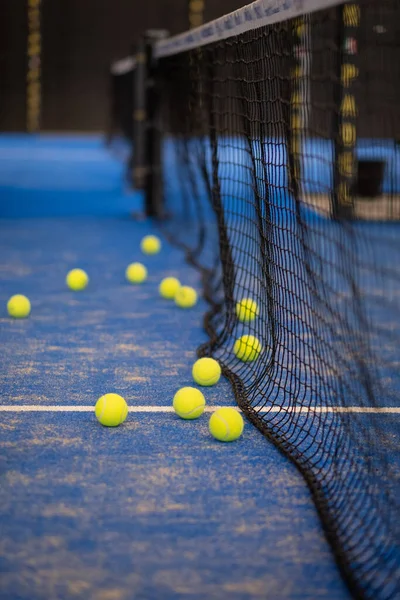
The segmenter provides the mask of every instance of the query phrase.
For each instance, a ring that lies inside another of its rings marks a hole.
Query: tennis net
[[[366,0],[345,4],[321,0],[260,0],[221,19],[154,45],[151,61],[151,75],[158,104],[155,130],[162,153],[163,205],[170,217],[163,225],[170,238],[185,249],[189,260],[202,271],[205,299],[210,303],[204,322],[210,340],[199,349],[199,355],[215,356],[232,385],[239,405],[254,424],[299,468],[309,487],[336,560],[354,597],[388,600],[400,597],[399,438],[400,400],[399,341],[400,335],[400,149],[400,72],[400,4],[395,0]],[[242,336],[243,349],[255,360],[241,360],[234,351],[235,341]],[[237,303],[248,298],[248,310],[238,314]]]

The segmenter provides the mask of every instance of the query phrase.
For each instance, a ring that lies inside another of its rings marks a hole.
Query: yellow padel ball
[[[180,283],[178,279],[173,277],[165,277],[161,282],[159,286],[159,292],[162,297],[166,299],[174,299],[178,290],[180,287]]]
[[[31,310],[31,305],[29,299],[23,295],[18,294],[11,297],[8,301],[7,306],[7,310],[9,315],[14,318],[25,318],[30,314]]]
[[[205,398],[201,391],[192,387],[182,387],[175,395],[173,399],[173,407],[176,413],[183,419],[187,419],[189,420],[199,418],[204,411],[205,405]]]
[[[249,298],[245,298],[236,304],[236,312],[238,320],[242,322],[248,322],[253,321],[257,317],[259,313],[259,309],[257,303],[253,300]]]
[[[135,262],[128,265],[125,272],[126,278],[130,283],[135,284],[139,284],[145,281],[147,277],[147,270],[145,266],[141,263]]]
[[[209,422],[209,431],[217,440],[227,442],[233,441],[239,438],[243,432],[244,424],[242,416],[236,409],[228,407],[224,407],[215,411],[212,415]]]
[[[202,386],[210,386],[214,385],[219,381],[221,374],[221,368],[218,362],[212,358],[204,357],[197,360],[194,364],[192,369],[192,373],[194,381],[198,384]]]
[[[146,235],[141,241],[140,247],[143,253],[149,255],[153,255],[159,253],[161,248],[161,241],[157,236],[153,235]]]
[[[249,335],[244,335],[235,341],[233,350],[236,357],[244,362],[248,362],[253,361],[257,359],[262,349],[261,343],[255,336]]]
[[[175,301],[176,305],[182,308],[190,308],[194,306],[197,302],[197,292],[192,287],[188,286],[181,286],[177,291],[175,297]]]
[[[87,273],[81,269],[77,268],[68,272],[66,279],[67,286],[74,291],[79,291],[83,290],[87,287],[89,280]]]
[[[118,426],[126,420],[128,413],[128,406],[124,398],[117,394],[113,393],[108,393],[99,398],[95,407],[95,414],[98,420],[102,425],[112,427]]]

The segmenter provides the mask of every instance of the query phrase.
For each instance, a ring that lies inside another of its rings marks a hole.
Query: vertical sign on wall
[[[338,25],[342,28],[341,45],[340,86],[338,120],[338,129],[335,147],[336,177],[334,212],[338,216],[351,216],[354,208],[353,203],[353,188],[356,175],[356,148],[357,136],[356,127],[357,109],[354,88],[358,76],[357,56],[358,52],[357,43],[357,37],[360,20],[360,8],[358,4],[345,4],[340,10],[341,21]]]
[[[297,196],[300,192],[301,163],[302,147],[302,138],[305,125],[305,114],[308,109],[307,102],[309,100],[304,93],[304,82],[308,75],[305,69],[306,63],[305,53],[306,53],[305,39],[306,31],[306,23],[304,17],[300,17],[293,20],[292,28],[293,55],[294,59],[292,64],[291,81],[290,116],[290,142],[289,146],[290,150],[291,179],[292,191]]]
[[[189,14],[188,16],[189,20],[189,24],[190,28],[198,27],[203,24],[204,18],[204,0],[189,0],[189,9],[188,7]]]
[[[26,100],[26,125],[27,131],[33,133],[40,130],[41,100],[41,25],[40,16],[41,0],[27,0],[27,19],[28,23],[27,50],[27,77]]]

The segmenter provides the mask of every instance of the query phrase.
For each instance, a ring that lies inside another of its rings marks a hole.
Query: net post
[[[135,188],[139,190],[145,190],[147,169],[145,149],[146,149],[146,135],[147,131],[146,120],[146,94],[147,72],[147,60],[145,39],[143,36],[137,46],[135,57],[136,67],[133,84],[133,96],[134,100],[133,105],[133,123],[134,141],[132,151],[131,163],[132,167],[132,182]]]
[[[148,30],[141,39],[136,56],[136,69],[134,81],[134,111],[133,115],[134,125],[134,154],[132,159],[133,169],[132,177],[135,189],[144,190],[145,204],[145,216],[150,217],[161,218],[163,213],[161,155],[160,97],[156,77],[156,64],[153,54],[153,48],[156,41],[162,39],[168,35],[165,30]]]
[[[337,113],[334,131],[335,135],[334,150],[334,182],[332,212],[334,218],[354,218],[354,197],[357,166],[356,157],[357,132],[356,127],[357,109],[354,88],[358,73],[357,58],[357,34],[360,21],[360,7],[356,2],[338,7],[337,14],[339,32],[338,39],[338,70],[337,74],[338,80]]]

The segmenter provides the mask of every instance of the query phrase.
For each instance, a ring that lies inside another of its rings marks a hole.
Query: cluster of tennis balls
[[[224,442],[230,442],[236,440],[242,435],[244,424],[241,414],[233,407],[222,407],[214,411],[209,420],[209,430],[215,439]],[[95,414],[100,423],[105,426],[111,427],[120,425],[126,420],[128,413],[128,406],[124,398],[113,392],[100,397],[95,406]],[[206,402],[204,395],[199,389],[192,387],[181,387],[176,393],[173,399],[173,407],[176,414],[184,420],[193,420],[199,418],[205,410]],[[199,385],[205,387],[213,386],[220,380],[221,370],[219,363],[211,358],[204,357],[197,360],[193,365],[192,372],[193,380]]]
[[[166,277],[161,282],[159,286],[159,293],[163,298],[175,301],[176,305],[183,308],[189,308],[194,306],[197,301],[197,293],[192,287],[186,286],[182,286],[178,279],[174,277]],[[253,335],[246,334],[237,339],[233,347],[233,351],[237,358],[244,362],[250,362],[257,359],[262,350],[262,346],[259,340]],[[236,306],[236,315],[238,320],[244,323],[252,322],[259,315],[259,311],[257,303],[248,297],[238,302]],[[134,262],[127,267],[126,272],[126,277],[129,282],[133,284],[142,284],[147,278],[148,273],[146,268],[142,263]],[[150,235],[142,239],[141,248],[145,254],[155,254],[159,252],[161,248],[161,242],[156,236]]]
[[[222,407],[214,411],[209,420],[209,430],[215,439],[225,442],[233,441],[239,438],[243,431],[244,425],[242,416],[236,409],[229,407]],[[204,412],[206,404],[204,394],[196,388],[190,387],[184,387],[177,391],[173,399],[173,407],[177,415],[183,419],[188,420],[198,419]],[[205,357],[197,360],[194,364],[192,370],[193,380],[199,385],[205,387],[213,386],[219,381],[221,374],[221,369],[219,364],[215,359]]]
[[[241,436],[243,429],[243,420],[240,414],[235,408],[223,407],[213,412],[209,422],[209,430],[214,437],[221,441],[233,441]],[[106,426],[117,426],[124,422],[128,414],[128,404],[119,394],[109,393],[101,397],[96,403],[95,414],[100,423]],[[174,396],[173,407],[177,415],[183,419],[189,420],[196,419],[204,413],[206,402],[203,393],[198,389],[191,387],[182,387]],[[197,292],[191,287],[182,285],[176,277],[166,277],[160,282],[159,293],[165,299],[174,300],[176,305],[182,308],[191,308],[197,303]],[[213,386],[220,380],[221,370],[219,363],[215,359],[205,357],[196,361],[192,370],[193,379],[199,386]],[[255,336],[247,334],[237,339],[232,350],[237,358],[244,362],[256,361],[262,350],[262,345]],[[7,304],[8,314],[15,318],[25,318],[30,314],[31,306],[29,299],[25,296],[18,294],[10,298]],[[253,321],[259,314],[257,303],[248,297],[236,303],[236,314],[238,321],[245,323]],[[81,269],[76,268],[68,272],[66,279],[67,286],[74,291],[84,290],[90,281],[87,273]],[[128,265],[125,274],[127,280],[133,284],[142,284],[147,278],[147,269],[142,263],[136,262]],[[158,237],[148,234],[142,240],[140,246],[143,253],[149,255],[157,254],[161,249],[161,243]]]
[[[189,308],[194,306],[197,301],[197,293],[191,286],[182,286],[176,278],[168,277],[161,281],[159,288],[160,293],[163,298],[175,300],[176,305],[182,308]],[[10,317],[17,318],[27,318],[31,312],[31,304],[29,299],[25,295],[17,294],[8,299],[7,310]],[[78,267],[68,272],[66,279],[66,283],[69,289],[76,291],[82,291],[88,286],[89,278],[86,272]],[[142,263],[131,263],[126,270],[126,277],[129,282],[135,284],[143,283],[147,277],[147,269]],[[161,248],[161,243],[158,237],[151,235],[146,235],[141,242],[141,249],[144,254],[151,255],[157,254]]]
[[[180,281],[174,277],[166,277],[161,282],[159,286],[159,293],[164,299],[174,300],[176,305],[182,308],[192,308],[197,302],[198,297],[195,289],[189,286],[181,285]],[[127,280],[131,283],[136,285],[141,284],[146,281],[148,273],[146,266],[139,262],[135,262],[128,265],[125,274]],[[144,254],[150,255],[157,254],[161,248],[161,242],[155,235],[148,235],[143,238],[141,242],[141,249]]]
[[[217,439],[225,442],[237,440],[242,434],[244,425],[242,415],[233,407],[222,407],[213,412],[209,421],[209,432]],[[204,395],[199,389],[187,386],[180,389],[176,392],[172,404],[175,412],[181,419],[190,420],[199,418],[205,410],[206,402]],[[97,401],[95,409],[96,416],[100,423],[106,426],[117,426],[126,420],[128,413],[128,406],[125,400],[117,394],[106,394]],[[197,299],[197,292],[189,286],[181,286],[179,280],[173,277],[167,277],[162,280],[159,286],[159,292],[162,297],[169,300],[174,300],[177,305],[184,308],[195,306]],[[192,369],[192,374],[194,382],[201,386],[206,387],[214,385],[219,381],[221,374],[221,368],[218,362],[211,358],[204,357],[196,361]],[[246,334],[237,339],[232,350],[237,358],[244,362],[249,362],[257,359],[262,350],[262,345],[256,337]],[[246,323],[255,320],[260,313],[256,302],[248,297],[236,303],[236,315],[239,322]],[[142,263],[136,262],[129,265],[126,270],[126,277],[129,282],[136,285],[141,284],[146,281],[148,273],[146,268]],[[155,254],[160,251],[161,243],[155,236],[146,236],[141,243],[141,249],[146,254]]]

